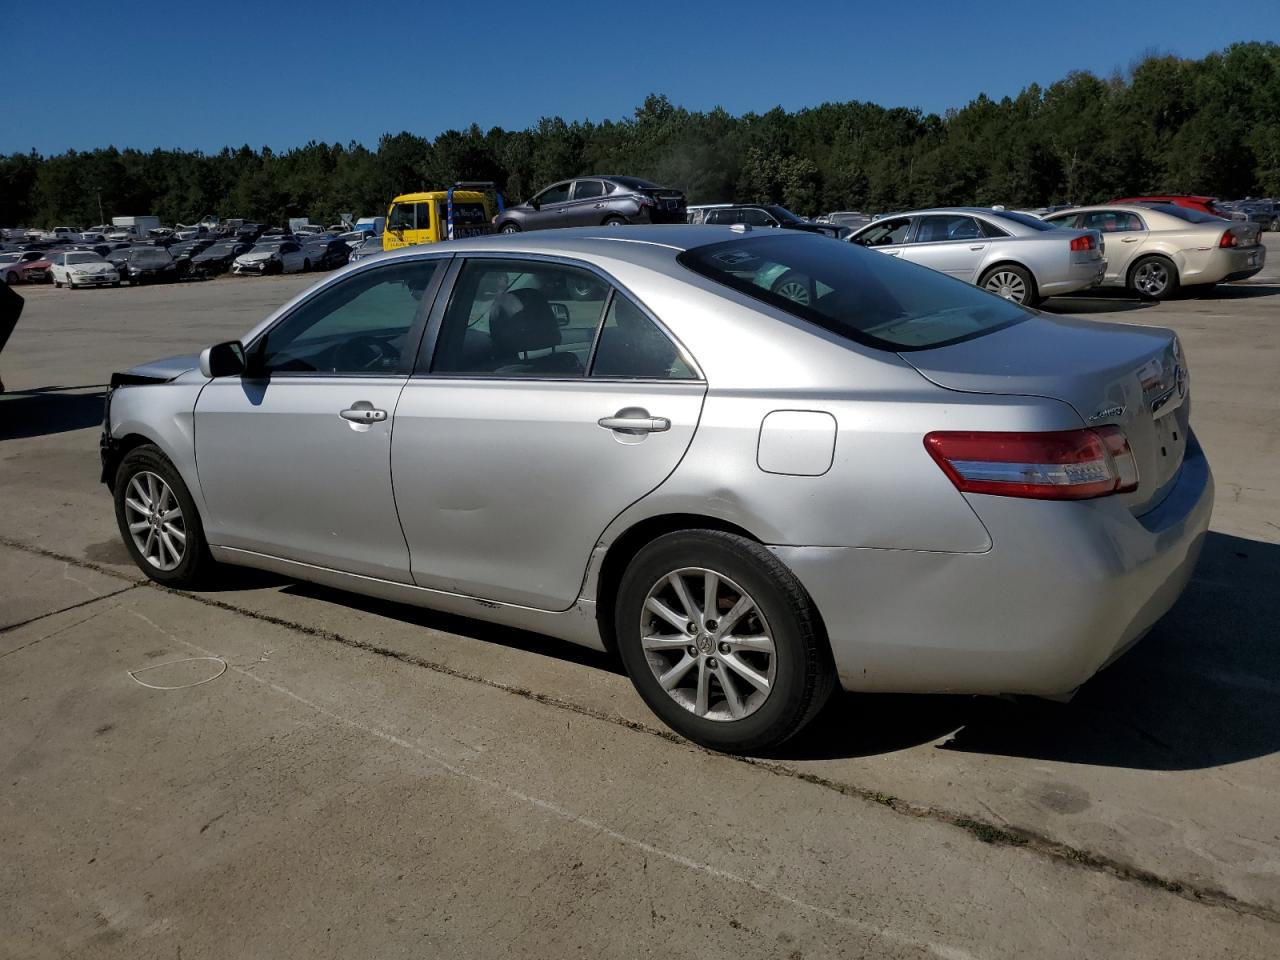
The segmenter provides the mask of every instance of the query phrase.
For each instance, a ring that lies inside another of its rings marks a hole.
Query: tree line
[[[690,202],[777,202],[806,215],[839,208],[880,211],[929,205],[1089,203],[1138,192],[1202,193],[1221,197],[1280,196],[1280,44],[1240,43],[1196,61],[1151,53],[1108,78],[1077,71],[1045,88],[1032,83],[1015,96],[994,100],[984,95],[943,115],[854,101],[733,116],[723,110],[689,111],[653,94],[628,119],[596,122],[545,118],[529,129],[449,130],[431,139],[406,131],[382,136],[377,145],[312,143],[283,152],[245,147],[208,154],[196,151],[103,148],[42,157],[34,152],[0,156],[0,226],[90,225],[117,215],[158,214],[165,223],[190,222],[207,213],[277,224],[301,215],[328,224],[341,212],[383,214],[392,196],[413,190],[439,188],[460,180],[493,180],[511,200],[523,199],[556,180],[588,173],[625,173],[686,190]]]

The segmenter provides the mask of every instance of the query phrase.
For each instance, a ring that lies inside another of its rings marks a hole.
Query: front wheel
[[[215,565],[204,539],[202,525],[189,491],[175,467],[155,445],[143,444],[128,452],[117,469],[114,490],[115,511],[119,529],[133,560],[148,577],[162,584],[182,588],[196,586],[210,575]]]
[[[633,684],[651,709],[675,731],[695,742],[714,749],[737,753],[774,748],[800,731],[826,702],[835,684],[834,667],[811,600],[795,576],[766,547],[740,536],[713,530],[689,530],[666,535],[645,546],[631,562],[620,584],[614,620],[619,652]]]
[[[500,228],[500,233],[505,234],[513,234],[521,232],[521,229],[519,225],[513,222],[504,222]]]
[[[1036,300],[1035,284],[1032,275],[1024,268],[1012,265],[1002,265],[993,268],[985,273],[978,283],[982,288],[1021,305],[1032,306]]]
[[[626,224],[626,220],[624,218],[617,216],[610,216],[603,221],[603,226],[612,227],[622,226]]]

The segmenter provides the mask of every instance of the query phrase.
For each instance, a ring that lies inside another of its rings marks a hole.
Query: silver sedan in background
[[[837,684],[851,691],[1066,695],[1140,638],[1175,602],[1195,565],[1214,499],[1210,469],[1189,425],[1189,378],[1172,331],[1043,316],[939,273],[817,235],[737,226],[591,228],[489,237],[406,249],[353,264],[294,298],[236,341],[113,375],[104,424],[101,464],[123,540],[140,569],[162,584],[195,588],[221,564],[235,564],[539,632],[618,654],[642,698],[675,731],[718,750],[755,751],[786,741],[814,716]]]
[[[1067,294],[1101,284],[1104,272],[1103,247],[1098,233],[1089,231],[1058,232],[1036,217],[1014,211],[988,208],[942,208],[887,215],[850,235],[849,242],[925,266],[976,285],[1018,303],[1033,306],[1047,297]]]

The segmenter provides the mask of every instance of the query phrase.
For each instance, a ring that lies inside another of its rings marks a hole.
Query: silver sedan
[[[1063,295],[1101,284],[1106,266],[1100,234],[1089,230],[1057,231],[1035,216],[996,208],[941,208],[894,214],[878,219],[849,237],[849,242],[928,267],[973,284],[1021,304],[1034,305],[1047,297]]]
[[[125,544],[145,574],[173,587],[196,587],[222,564],[235,564],[535,631],[618,654],[644,700],[676,731],[713,748],[746,752],[771,747],[801,730],[837,685],[851,691],[1066,695],[1142,636],[1175,601],[1194,567],[1212,507],[1211,472],[1190,428],[1186,363],[1171,331],[1046,317],[941,274],[815,235],[734,227],[656,226],[538,232],[413,248],[349,266],[290,301],[237,341],[114,375],[106,406],[101,468]]]

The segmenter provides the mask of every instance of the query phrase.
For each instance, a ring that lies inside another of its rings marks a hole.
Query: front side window
[[[431,202],[422,202],[415,204],[416,230],[427,230],[431,229]]]
[[[563,202],[568,199],[570,183],[562,183],[548,188],[541,193],[537,195],[536,199],[540,205],[545,205]]]
[[[410,230],[414,228],[414,204],[396,204],[393,208],[387,224],[387,228],[394,231]]]
[[[1078,226],[1080,215],[1074,213],[1051,217],[1046,218],[1044,222],[1054,228],[1066,228],[1070,229]]]
[[[696,375],[691,365],[674,344],[631,300],[619,293],[615,293],[606,312],[591,370],[591,377],[641,379],[695,379]]]
[[[704,223],[709,224],[730,224],[742,222],[743,210],[735,208],[722,208],[720,209],[714,209],[706,212]]]
[[[444,316],[430,372],[492,377],[581,377],[587,372],[596,331],[612,288],[590,271],[562,264],[514,259],[469,259],[460,272]]]
[[[766,304],[846,338],[880,349],[896,351],[932,348],[978,337],[1029,318],[1031,314],[1014,304],[941,273],[890,257],[869,254],[851,244],[832,243],[819,236],[787,230],[694,248],[676,257],[683,266]]]
[[[322,290],[262,336],[251,348],[255,368],[265,373],[392,374],[401,369],[411,330],[438,265],[435,260],[419,260],[356,273]]]
[[[605,192],[603,182],[596,180],[584,180],[577,181],[574,190],[574,199],[587,199],[603,196]]]
[[[911,223],[910,217],[901,217],[877,221],[854,238],[853,242],[861,246],[870,247],[901,244],[905,242],[909,232]]]

